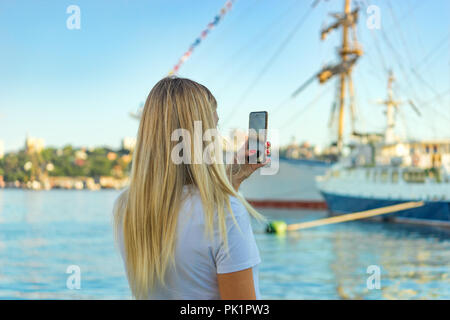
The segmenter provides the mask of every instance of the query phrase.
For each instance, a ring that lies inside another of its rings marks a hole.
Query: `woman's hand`
[[[237,153],[234,158],[234,163],[230,166],[231,174],[231,183],[237,192],[242,182],[250,176],[254,172],[258,169],[270,163],[270,159],[266,156],[266,161],[263,163],[248,163],[249,156],[255,155],[256,150],[248,150],[248,138],[245,143]],[[266,142],[266,155],[270,157],[270,142]],[[245,159],[245,163],[239,163],[241,159]]]

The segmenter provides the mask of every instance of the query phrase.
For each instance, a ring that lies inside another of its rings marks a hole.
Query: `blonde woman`
[[[194,137],[194,122],[201,121],[203,131],[216,128],[218,120],[216,100],[206,87],[188,79],[169,77],[158,82],[151,91],[146,101],[140,123],[135,150],[133,156],[130,186],[120,195],[115,204],[114,215],[116,234],[132,294],[136,299],[258,299],[260,295],[258,281],[258,265],[261,261],[250,222],[250,217],[263,218],[237,193],[240,183],[263,164],[242,164],[239,171],[229,170],[231,178],[227,174],[226,166],[218,161],[197,163],[174,163],[172,153],[179,141],[171,141],[172,133],[178,129],[184,129]],[[194,144],[185,143],[185,147],[194,148]]]

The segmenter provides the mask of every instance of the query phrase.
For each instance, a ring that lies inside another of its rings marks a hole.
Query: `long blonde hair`
[[[115,205],[114,220],[116,236],[122,231],[128,279],[132,293],[138,299],[146,299],[150,291],[158,282],[163,284],[166,270],[170,263],[174,264],[174,253],[176,241],[176,230],[178,215],[183,199],[183,186],[189,184],[195,186],[199,191],[205,215],[205,231],[211,235],[213,231],[214,219],[216,214],[221,237],[227,244],[227,236],[225,219],[229,213],[235,222],[230,205],[229,195],[239,199],[253,217],[262,218],[235,190],[227,177],[225,165],[215,162],[208,164],[175,164],[171,158],[171,152],[178,141],[171,141],[171,135],[174,130],[182,128],[194,135],[194,121],[202,121],[202,131],[215,127],[214,112],[217,105],[215,98],[207,88],[191,80],[174,77],[168,77],[159,81],[149,93],[141,117],[135,150],[133,155],[130,185],[119,197]]]

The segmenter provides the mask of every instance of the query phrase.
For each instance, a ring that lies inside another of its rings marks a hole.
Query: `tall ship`
[[[337,141],[331,144],[330,150],[334,150],[333,155],[326,160],[312,159],[291,159],[283,157],[279,158],[279,170],[277,174],[272,176],[262,176],[257,173],[254,174],[241,185],[241,192],[255,207],[296,208],[323,209],[328,206],[321,192],[317,189],[315,181],[317,177],[323,175],[337,159],[343,150],[344,122],[344,110],[349,107],[352,117],[352,128],[354,128],[355,110],[354,88],[352,78],[353,69],[363,53],[362,47],[357,40],[356,26],[358,21],[359,8],[351,9],[351,0],[344,0],[344,12],[332,14],[335,22],[321,30],[321,39],[325,40],[330,32],[340,29],[342,33],[341,45],[338,49],[338,62],[334,64],[328,64],[304,83],[292,94],[291,99],[295,97],[304,90],[316,79],[322,85],[333,78],[337,78],[336,89],[336,100],[332,108],[329,126],[337,119]]]
[[[388,98],[382,102],[386,107],[386,128],[384,134],[367,136],[365,143],[355,143],[351,154],[334,165],[322,176],[317,177],[317,187],[324,198],[331,214],[336,215],[368,210],[412,201],[423,202],[421,206],[384,215],[378,218],[389,221],[442,226],[450,227],[450,139],[423,141],[403,141],[395,135],[395,114],[398,110],[400,102],[394,99],[392,89],[394,78],[392,72],[388,81]]]
[[[386,103],[388,124],[385,134],[371,134],[358,132],[355,127],[356,117],[355,89],[353,84],[354,72],[364,52],[358,40],[357,25],[361,14],[367,13],[369,8],[367,2],[356,2],[358,6],[366,6],[361,10],[357,7],[352,8],[352,0],[343,0],[343,11],[331,14],[332,22],[320,30],[321,40],[326,40],[331,33],[339,33],[340,39],[337,49],[337,61],[326,65],[308,79],[291,94],[290,99],[294,99],[316,80],[320,85],[334,81],[335,91],[328,127],[333,129],[333,138],[330,147],[332,157],[311,157],[283,156],[279,159],[277,175],[262,175],[258,171],[242,183],[240,190],[247,200],[256,207],[324,209],[328,208],[335,213],[344,213],[367,209],[382,204],[371,201],[347,201],[344,196],[354,196],[358,194],[360,198],[376,196],[380,200],[399,201],[403,199],[418,199],[422,197],[433,199],[441,209],[435,212],[445,212],[448,195],[448,167],[449,141],[399,141],[394,135],[395,110],[398,106],[391,96],[391,101]],[[379,29],[380,38],[374,32],[373,36],[377,50],[371,50],[371,54],[378,54],[383,66],[376,66],[383,72],[388,71],[383,51],[378,42],[383,40],[395,59],[398,63],[405,79],[407,76],[400,57],[392,45],[384,30]],[[284,40],[270,60],[273,61],[292,37],[294,29]],[[351,126],[350,135],[357,142],[349,144],[344,142],[344,129]],[[321,0],[315,0],[311,7],[315,7]],[[259,74],[264,74],[268,63]],[[413,75],[420,77],[414,68]],[[439,213],[440,221],[446,218]],[[342,157],[348,154],[348,150],[352,150],[350,156]],[[343,121],[350,118],[350,125]],[[140,118],[139,112],[132,117]],[[303,19],[295,25],[301,26]],[[348,194],[353,187],[354,194]],[[396,23],[392,27],[400,28]],[[384,195],[390,190],[390,196]],[[371,179],[378,184],[371,184]],[[354,185],[347,188],[347,183]],[[393,78],[389,80],[391,86]],[[373,58],[368,56],[372,63]]]

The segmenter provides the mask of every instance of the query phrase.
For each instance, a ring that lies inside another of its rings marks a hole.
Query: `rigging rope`
[[[244,101],[270,67],[276,60],[299,30],[310,14],[315,7],[318,2],[319,1],[315,1],[308,11],[304,14],[291,31],[279,46],[272,56],[271,56],[262,69],[257,75],[252,82],[246,89],[237,102],[233,107],[231,111],[226,119],[223,124],[228,123],[231,118],[235,113],[238,107],[241,106]]]
[[[305,104],[303,108],[299,110],[293,115],[287,118],[287,121],[279,128],[286,128],[290,126],[295,123],[295,122],[291,120],[296,118],[301,114],[310,109],[311,106],[316,103],[322,98],[325,96],[325,92],[331,87],[332,82],[329,83],[329,84],[325,86],[322,90],[319,91],[309,103]]]
[[[242,57],[243,54],[249,52],[248,48],[249,49],[253,49],[257,48],[255,44],[264,40],[268,41],[268,36],[270,32],[276,30],[283,23],[290,20],[286,17],[295,10],[294,9],[298,4],[298,0],[296,0],[284,11],[278,16],[269,23],[264,29],[260,29],[259,32],[246,41],[244,45],[237,49],[225,62],[221,64],[219,68],[213,72],[212,71],[210,77],[216,77],[217,79],[217,74],[223,74],[222,70],[226,67],[228,71],[231,64],[236,64],[236,57]],[[230,84],[234,83],[236,78],[240,75],[243,70],[248,70],[248,65],[255,60],[253,55],[249,59],[244,61],[238,69],[239,70],[234,71],[225,83],[220,90],[221,92],[226,90]],[[267,47],[273,43],[271,42],[267,42],[259,47],[258,53],[267,51]],[[275,34],[277,38],[278,38],[278,34]]]
[[[239,14],[235,13],[228,21],[229,25],[228,29],[224,28],[220,29],[221,33],[217,32],[215,40],[210,40],[209,44],[211,48],[208,50],[201,51],[197,56],[198,61],[202,61],[204,55],[209,55],[212,49],[213,48],[217,47],[227,41],[230,36],[234,37],[236,30],[232,28],[240,29],[238,23],[242,23],[244,21],[248,21],[258,12],[255,10],[255,6],[260,6],[258,5],[265,0],[254,0],[251,3],[250,0],[247,0],[247,7],[242,7],[239,12]],[[215,72],[212,72],[205,78],[204,83],[209,83],[223,70],[219,69]],[[239,2],[240,4],[245,2]],[[233,63],[235,60],[233,58]],[[236,8],[233,10],[237,10]]]
[[[404,81],[407,82],[409,90],[412,90],[412,95],[414,96],[414,100],[419,102],[422,100],[418,98],[416,93],[418,92],[413,85],[410,78],[406,72],[407,68],[404,67],[402,57],[392,44],[384,30],[385,29],[380,29],[382,38],[387,46],[393,54],[394,57],[404,78]],[[383,67],[387,72],[386,67],[385,60],[381,51],[378,45],[378,38],[372,33],[376,41],[375,44],[377,48],[379,56],[380,55]],[[394,19],[393,27],[400,28],[397,24],[400,22]],[[405,93],[406,93],[404,89],[397,84],[397,86]],[[368,4],[367,1],[364,0],[364,4],[367,8]],[[394,17],[393,11],[392,13],[393,17]],[[403,20],[403,18],[399,20]],[[418,76],[414,74],[416,77]],[[366,15],[367,17],[367,12]]]
[[[187,51],[183,55],[178,62],[169,73],[169,75],[173,75],[177,73],[182,64],[188,60],[191,55],[196,47],[204,40],[214,27],[218,25],[220,21],[221,21],[228,11],[230,11],[235,0],[227,0],[225,4],[220,11],[201,33],[191,45]]]
[[[394,22],[394,24],[400,36],[401,41],[405,49],[407,58],[408,58],[411,65],[415,64],[413,62],[413,60],[408,45],[405,39],[401,25],[397,19],[390,1],[387,1],[390,13]]]
[[[447,44],[448,45],[447,39],[450,37],[450,32],[449,32],[442,38],[432,50],[416,65],[416,69],[419,69],[426,64],[426,63],[429,59],[430,58],[440,50],[443,46]]]

